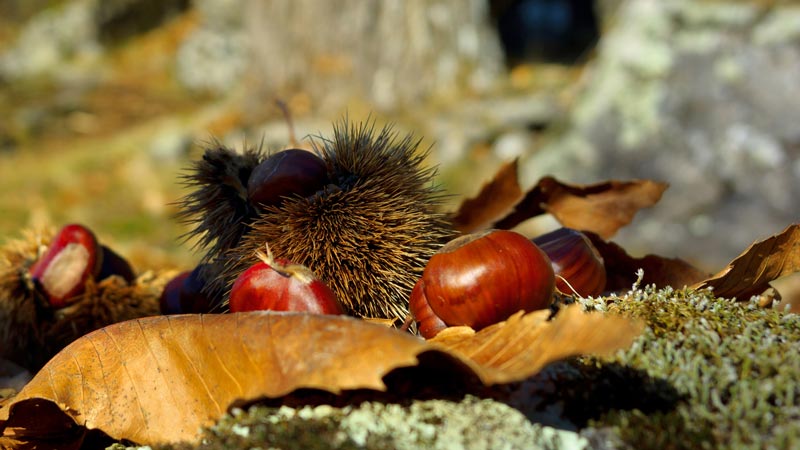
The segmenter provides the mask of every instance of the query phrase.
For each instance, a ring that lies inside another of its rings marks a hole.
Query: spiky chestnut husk
[[[25,230],[21,239],[8,241],[0,250],[0,344],[0,358],[10,360],[33,371],[37,370],[61,349],[82,335],[116,322],[158,314],[158,297],[164,286],[176,272],[167,272],[156,274],[148,272],[141,275],[130,284],[121,276],[111,276],[98,282],[87,280],[84,291],[75,302],[64,308],[53,310],[46,307],[46,302],[33,287],[28,270],[49,243],[55,231],[51,229]]]
[[[185,239],[196,238],[196,247],[205,250],[200,275],[205,279],[214,279],[221,276],[221,265],[215,263],[223,255],[239,243],[240,239],[248,230],[248,225],[257,215],[256,207],[248,202],[247,184],[253,170],[265,157],[260,148],[249,148],[240,153],[214,141],[205,151],[201,159],[193,163],[183,177],[183,184],[191,191],[177,203],[179,210],[177,217],[180,221],[193,227],[184,237]],[[209,285],[205,291],[214,304],[222,304],[225,290],[216,286]]]
[[[241,241],[225,258],[226,266],[223,276],[213,282],[229,287],[237,276],[257,261],[255,254],[267,242],[275,255],[308,267],[334,291],[348,314],[364,317],[403,318],[407,315],[409,294],[430,256],[454,234],[445,215],[437,211],[444,194],[432,181],[436,169],[421,167],[426,154],[417,150],[420,142],[409,135],[401,138],[388,126],[376,133],[373,122],[355,126],[343,121],[334,125],[333,139],[318,137],[312,141],[315,150],[326,163],[330,184],[309,197],[288,197],[281,204],[264,208]]]

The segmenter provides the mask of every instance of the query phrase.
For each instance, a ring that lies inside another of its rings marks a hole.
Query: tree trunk
[[[272,0],[247,0],[245,22],[253,53],[252,67],[256,88],[262,94],[284,96],[299,91],[307,93],[320,109],[341,107],[353,95],[364,99],[379,109],[386,110],[413,105],[422,100],[483,92],[489,89],[504,68],[499,40],[490,22],[487,0],[409,0],[405,1],[377,0]]]

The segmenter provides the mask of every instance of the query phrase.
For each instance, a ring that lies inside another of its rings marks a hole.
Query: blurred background
[[[642,212],[614,238],[636,256],[648,253],[682,257],[714,272],[754,241],[775,234],[800,217],[800,5],[789,1],[605,0],[0,0],[0,242],[20,236],[21,229],[40,223],[83,222],[140,268],[191,267],[198,258],[179,238],[187,229],[174,220],[175,202],[185,193],[180,176],[214,139],[239,149],[260,144],[277,150],[289,144],[289,128],[275,101],[283,101],[291,111],[297,136],[330,136],[333,122],[346,116],[355,123],[370,119],[423,138],[423,147],[431,147],[429,163],[439,165],[439,181],[453,195],[447,207],[455,207],[463,196],[473,195],[501,164],[519,156],[526,188],[546,174],[577,184],[611,179],[650,178],[671,183],[660,204]],[[523,225],[531,236],[556,226],[546,218]]]

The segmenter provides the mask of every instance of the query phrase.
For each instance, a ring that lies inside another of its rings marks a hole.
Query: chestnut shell
[[[606,282],[606,272],[604,262],[602,257],[586,235],[579,231],[569,228],[560,228],[551,232],[536,237],[532,241],[547,254],[551,261],[553,269],[557,276],[556,285],[559,291],[568,294],[576,294],[582,297],[597,296],[601,294],[605,288]]]
[[[554,274],[548,257],[526,237],[516,232],[504,230],[492,230],[482,233],[463,236],[451,241],[439,250],[429,261],[423,273],[421,290],[433,313],[449,326],[465,325],[477,330],[504,320],[520,310],[531,311],[547,308],[551,301],[554,288]]]
[[[326,163],[312,152],[299,149],[289,149],[272,154],[252,170],[247,185],[248,199],[253,204],[259,204],[263,206],[279,205],[283,198],[295,195],[306,197],[317,192],[329,183]]]
[[[427,339],[433,338],[437,334],[448,326],[432,311],[424,294],[424,283],[421,277],[415,285],[410,295],[409,309],[414,319],[418,325],[418,331],[420,335]]]
[[[80,295],[85,291],[87,281],[96,277],[100,271],[102,262],[102,254],[97,238],[90,229],[82,225],[73,223],[63,226],[49,243],[46,250],[28,269],[31,279],[35,286],[43,295],[50,308],[61,308],[78,300]]]
[[[338,315],[344,313],[335,295],[327,285],[316,277],[311,270],[304,266],[295,264],[285,259],[274,259],[270,256],[258,262],[242,273],[235,281],[230,292],[229,307],[231,312],[238,312],[258,310],[287,311]]]

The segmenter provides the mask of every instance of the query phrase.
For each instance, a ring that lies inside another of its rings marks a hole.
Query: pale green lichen
[[[195,448],[208,449],[271,448],[336,449],[478,449],[505,449],[528,448],[534,443],[541,449],[584,449],[588,442],[573,432],[559,430],[531,422],[518,411],[500,402],[466,395],[461,401],[443,400],[416,401],[406,405],[365,402],[358,405],[335,408],[325,405],[313,407],[307,406],[295,409],[283,406],[279,408],[255,407],[245,412],[240,410],[225,418],[207,432],[204,443]]]

